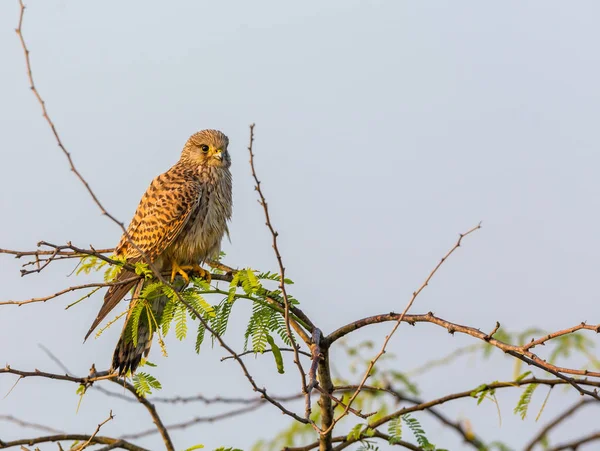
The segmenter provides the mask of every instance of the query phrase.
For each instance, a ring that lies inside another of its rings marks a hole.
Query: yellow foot
[[[211,283],[211,273],[203,268],[199,265],[197,264],[193,264],[195,265],[191,265],[190,269],[191,269],[199,275],[199,277],[204,279],[209,283]]]
[[[193,271],[197,273],[200,277],[206,279],[210,284],[211,280],[211,273],[201,267],[197,264],[180,266],[174,260],[172,263],[171,284],[173,282],[177,274],[180,274],[187,284],[189,281],[189,276],[187,271]]]
[[[173,283],[177,274],[180,274],[184,280],[188,283],[189,283],[189,278],[188,274],[183,270],[187,268],[186,266],[182,267],[180,267],[176,261],[172,261],[171,283]]]

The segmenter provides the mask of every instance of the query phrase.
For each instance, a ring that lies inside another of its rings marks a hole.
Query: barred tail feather
[[[104,297],[104,302],[96,318],[85,336],[84,341],[88,338],[93,331],[108,314],[125,296],[136,284],[141,285],[141,281],[137,279],[135,273],[128,271],[121,271],[113,282],[121,284],[110,286]],[[129,282],[124,282],[129,279],[135,279]]]
[[[128,329],[130,314],[127,318],[120,338],[114,351],[112,365],[112,370],[117,371],[120,376],[126,375],[129,371],[133,374],[139,365],[143,357],[147,357],[150,351],[154,333],[158,324],[149,324],[148,315],[143,312],[139,318],[137,329],[137,343],[134,344],[132,334],[128,333]],[[151,307],[152,313],[157,323],[160,324],[164,309],[168,301],[168,297],[164,295],[160,295],[153,299]],[[136,290],[134,294],[134,300],[138,298],[143,288],[142,283]]]

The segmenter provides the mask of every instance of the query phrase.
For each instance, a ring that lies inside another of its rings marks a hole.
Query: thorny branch
[[[598,393],[585,390],[578,386],[575,380],[562,373],[575,375],[600,378],[600,372],[559,367],[542,359],[529,350],[531,346],[526,345],[520,346],[506,343],[494,338],[478,329],[453,323],[440,318],[430,312],[425,315],[406,315],[402,320],[412,325],[419,322],[428,322],[446,328],[450,334],[461,333],[469,335],[484,341],[493,346],[516,358],[546,371],[568,382],[582,394],[586,394],[600,400]],[[329,342],[333,342],[351,332],[367,325],[388,321],[398,321],[402,316],[395,313],[390,313],[365,318],[346,325],[335,331],[325,339]],[[582,323],[577,326],[550,334],[557,337],[583,329],[598,332],[600,329],[600,325],[589,325]]]

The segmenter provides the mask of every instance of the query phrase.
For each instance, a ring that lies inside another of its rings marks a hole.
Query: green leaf
[[[165,337],[167,335],[170,329],[171,322],[173,321],[175,313],[176,302],[171,301],[173,300],[168,300],[163,310],[163,314],[161,319],[161,323],[162,333]]]
[[[408,392],[412,394],[417,395],[419,394],[419,390],[417,386],[417,385],[410,381],[406,375],[404,373],[396,371],[392,371],[391,374],[394,378],[395,380],[400,382],[404,385]]]
[[[195,445],[186,449],[185,451],[192,451],[205,448],[204,447],[204,445],[201,444]]]
[[[156,378],[151,375],[147,373],[141,372],[137,372],[133,378],[133,383],[137,393],[139,396],[144,397],[152,393],[152,389],[159,390],[162,388],[161,384]]]
[[[359,440],[361,436],[362,430],[364,426],[363,424],[356,424],[351,430],[348,434],[347,436],[347,440],[351,441],[355,441]]]
[[[250,283],[252,288],[252,292],[256,292],[257,289],[261,287],[261,285],[256,275],[252,269],[248,268],[246,271],[248,279]]]
[[[240,278],[240,272],[236,272],[233,277],[231,282],[230,283],[228,294],[227,301],[231,303],[235,300],[235,296],[239,282]]]
[[[182,340],[187,336],[187,308],[182,302],[177,308],[175,312],[175,332],[177,339]]]
[[[526,371],[515,379],[515,382],[519,382],[523,380],[528,376],[532,374],[531,371]]]
[[[200,349],[204,339],[205,333],[205,328],[204,324],[200,321],[199,321],[196,340],[195,346],[195,350],[198,354],[200,353]]]
[[[525,388],[514,410],[514,413],[520,415],[523,421],[526,417],[529,405],[531,401],[533,393],[538,385],[536,382],[535,384],[531,384]]]
[[[422,427],[417,419],[412,417],[408,414],[404,414],[402,418],[409,428],[417,440],[417,441],[422,449],[428,451],[436,449],[435,445],[431,444],[428,440]]]
[[[271,347],[275,360],[277,368],[279,374],[283,374],[284,372],[284,367],[282,355],[280,348],[277,346],[273,339],[270,335],[267,335],[267,340]]]
[[[133,301],[135,304],[129,316],[127,327],[129,329],[129,333],[126,333],[129,337],[134,346],[137,346],[138,340],[139,321],[142,313],[145,309],[145,301],[142,299],[138,299]]]
[[[397,443],[401,440],[402,434],[402,420],[400,417],[396,417],[389,421],[388,428],[388,433],[390,437],[389,440],[389,444],[393,445]]]
[[[539,411],[536,417],[535,421],[537,422],[540,418],[547,404],[549,397],[552,392],[552,390],[553,386],[550,386],[547,394]]]

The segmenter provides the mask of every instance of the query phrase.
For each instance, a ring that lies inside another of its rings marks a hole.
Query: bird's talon
[[[189,278],[188,274],[183,270],[186,269],[191,269],[191,267],[180,267],[176,262],[172,262],[172,264],[171,283],[173,283],[177,274],[181,275],[183,279],[184,279],[186,283],[189,283]]]

